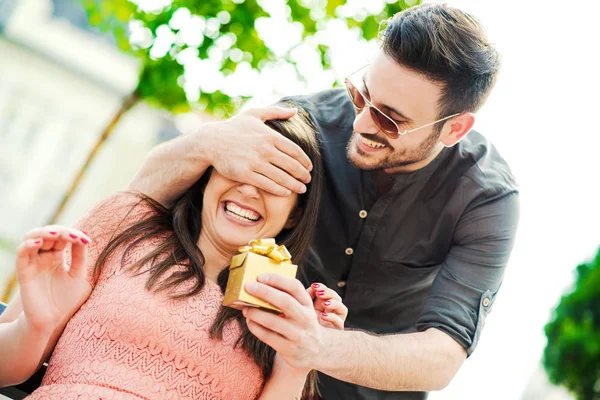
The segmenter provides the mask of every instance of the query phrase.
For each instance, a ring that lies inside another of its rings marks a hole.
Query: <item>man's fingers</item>
[[[279,274],[273,274],[265,273],[258,276],[258,282],[268,285],[279,290],[287,293],[297,300],[302,306],[308,306],[312,308],[312,301],[306,292],[301,282],[297,279]]]
[[[273,120],[289,119],[297,113],[297,108],[287,108],[276,106],[268,106],[270,107],[248,109],[245,113],[259,119],[264,122],[266,121]]]
[[[310,175],[306,176],[306,173],[309,173],[313,168],[312,162],[306,153],[302,149],[301,147],[289,139],[279,134],[279,137],[275,140],[275,145],[277,149],[286,154],[297,161],[304,169],[304,171],[299,171],[298,174],[303,174],[302,176],[304,177],[303,181],[308,183],[310,180]],[[292,173],[294,171],[288,171]]]
[[[273,194],[277,196],[289,196],[292,192],[288,189],[275,183],[274,181],[259,173],[254,173],[248,178],[248,183],[260,189]]]
[[[298,323],[302,323],[303,324],[307,322],[307,314],[302,305],[291,295],[285,292],[267,285],[257,282],[250,282],[246,284],[245,288],[248,293],[269,303],[280,309],[288,318]]]
[[[300,194],[306,191],[305,185],[300,182],[281,169],[269,163],[261,163],[259,167],[255,172],[256,172],[264,176],[275,184],[279,187],[283,187],[292,191]]]
[[[276,314],[254,308],[247,308],[244,314],[248,320],[254,321],[263,327],[279,334],[292,341],[297,341],[300,335],[298,329],[293,326],[290,321]]]
[[[287,340],[280,335],[274,332],[269,330],[257,323],[251,320],[246,320],[247,325],[249,330],[260,340],[268,345],[277,351],[281,351],[286,345]]]
[[[277,147],[273,150],[273,154],[269,158],[270,163],[282,170],[297,180],[303,183],[309,183],[312,178],[310,172],[296,157],[291,155]],[[300,149],[299,154],[306,155]]]

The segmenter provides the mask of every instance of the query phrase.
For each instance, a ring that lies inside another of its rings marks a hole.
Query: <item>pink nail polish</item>
[[[325,294],[325,290],[319,290],[315,293],[319,296],[323,296]]]
[[[78,238],[78,236],[71,233],[72,234],[69,234],[70,237],[74,239]]]
[[[34,244],[38,244],[42,243],[42,239],[38,239],[34,241]]]
[[[328,315],[328,313],[324,312],[323,312],[320,314],[324,317],[327,317]]]
[[[329,300],[322,303],[324,304],[322,305],[326,306],[330,306],[331,304],[331,302]]]
[[[313,283],[311,286],[316,289],[317,289],[321,286],[317,283]]]
[[[90,241],[85,238],[82,238],[80,239],[83,244],[88,244],[89,242]]]
[[[54,235],[58,233],[59,232],[53,231],[49,231],[49,234]]]

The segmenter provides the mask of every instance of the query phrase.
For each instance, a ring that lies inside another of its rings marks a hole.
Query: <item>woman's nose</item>
[[[242,194],[244,197],[253,198],[259,198],[260,196],[259,189],[254,186],[247,184],[240,184],[237,188],[238,192]]]

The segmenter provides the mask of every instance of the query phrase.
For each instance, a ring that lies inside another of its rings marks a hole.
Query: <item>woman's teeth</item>
[[[241,208],[235,204],[228,201],[225,205],[225,210],[227,214],[239,220],[245,221],[256,222],[260,217],[260,215],[252,211]]]
[[[382,148],[386,147],[385,145],[377,142],[375,142],[365,138],[364,136],[360,136],[361,141],[366,145],[373,148]]]

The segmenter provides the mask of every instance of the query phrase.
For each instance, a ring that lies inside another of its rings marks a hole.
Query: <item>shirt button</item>
[[[490,299],[488,298],[484,298],[482,302],[482,303],[484,307],[488,307],[490,303]]]
[[[352,248],[348,248],[345,250],[345,254],[348,255],[352,255],[354,251]]]
[[[360,218],[364,219],[365,218],[366,218],[368,214],[367,211],[363,210],[362,209],[359,213]]]
[[[337,286],[341,288],[344,287],[345,287],[346,283],[345,281],[341,281],[337,283]]]

